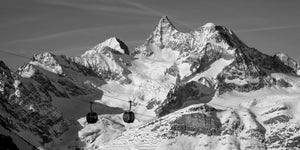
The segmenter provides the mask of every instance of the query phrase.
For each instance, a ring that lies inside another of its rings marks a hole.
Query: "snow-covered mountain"
[[[28,63],[20,67],[16,73],[11,72],[2,61],[0,65],[0,88],[1,104],[0,124],[7,133],[3,137],[12,135],[28,142],[29,146],[47,149],[73,149],[81,147],[87,149],[212,149],[300,149],[299,103],[300,91],[299,63],[285,54],[281,53],[270,56],[248,46],[240,40],[234,32],[222,26],[209,23],[187,33],[178,31],[167,17],[162,17],[158,24],[145,42],[134,50],[130,51],[123,41],[115,37],[110,38],[79,56],[73,58],[61,55],[55,55],[48,52],[34,55]],[[136,121],[132,124],[127,124],[122,121],[122,111],[129,108],[127,100],[133,100],[133,110],[136,114]],[[99,113],[99,121],[95,124],[88,124],[85,120],[85,114],[89,112],[89,101],[96,102],[94,110]]]

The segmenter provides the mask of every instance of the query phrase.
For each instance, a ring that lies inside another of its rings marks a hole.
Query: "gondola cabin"
[[[98,116],[96,112],[93,112],[92,108],[92,104],[94,103],[90,102],[90,112],[86,115],[86,119],[87,123],[92,124],[96,123],[98,120]]]
[[[131,110],[132,101],[129,101],[130,105],[129,110],[124,112],[123,117],[123,121],[127,123],[133,123],[135,119],[135,115],[134,114]]]
[[[86,117],[86,119],[89,124],[93,124],[97,122],[98,121],[98,117],[97,113],[93,112],[89,112]]]
[[[135,119],[135,116],[133,112],[131,111],[126,111],[125,113],[124,111],[123,117],[123,121],[127,123],[133,123]]]

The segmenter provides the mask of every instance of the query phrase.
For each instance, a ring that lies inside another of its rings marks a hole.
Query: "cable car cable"
[[[152,116],[139,113],[134,112],[135,114],[139,114],[139,115],[148,117],[152,118],[156,118],[157,117]],[[123,101],[129,102],[128,101],[121,99],[113,97],[110,97],[116,100]],[[98,105],[96,104],[102,104],[100,103],[96,103],[98,102],[94,103],[94,104]],[[87,101],[82,101],[85,102]],[[143,105],[142,104],[142,106],[143,106]]]
[[[0,52],[9,54],[15,56],[28,59],[32,59],[29,57],[18,54],[10,52],[0,50]]]
[[[0,50],[0,52],[6,53],[8,54],[22,58],[31,59],[30,57],[25,56],[18,54],[10,52]],[[90,103],[90,112],[86,115],[90,117],[89,118],[93,117],[94,119],[91,120],[96,120],[94,116],[95,112],[92,111],[92,104],[94,103]],[[121,101],[127,102],[129,101],[118,98],[107,95],[104,96],[108,97],[113,98],[113,99]],[[152,118],[157,118],[149,115],[148,115],[137,113],[135,111],[135,114]],[[147,106],[142,104],[136,103],[136,105],[144,106],[147,107]],[[6,48],[1,48],[0,46],[0,49],[8,49]],[[140,85],[139,88],[142,88]],[[91,121],[89,122],[93,122],[95,121]],[[135,86],[134,84],[133,86]],[[137,85],[136,87],[138,87]]]
[[[103,96],[104,96],[118,100],[126,102],[128,102],[128,100],[126,100],[115,97],[110,96],[103,94]],[[147,107],[147,105],[140,104],[138,103],[134,103],[137,105],[143,106]]]

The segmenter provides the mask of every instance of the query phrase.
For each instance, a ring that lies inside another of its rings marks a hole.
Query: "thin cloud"
[[[161,16],[166,16],[166,13],[164,13],[155,9],[149,7],[140,3],[138,3],[128,0],[123,0],[123,2],[125,2],[130,5],[134,6],[145,11],[149,12],[149,14],[152,14],[156,16],[163,17]],[[185,22],[178,19],[172,16],[171,18],[172,20],[173,21],[179,24],[188,28],[188,29],[192,29],[192,27],[188,24],[185,23]]]
[[[164,16],[165,14],[159,11],[153,9],[142,4],[138,3],[128,0],[123,0],[123,2],[129,5],[131,5],[135,7],[144,11],[145,13],[145,11],[149,13],[150,14],[157,16]]]
[[[22,18],[19,18],[11,20],[5,22],[1,22],[0,27],[1,28],[10,27],[10,26],[24,23],[31,22],[35,21],[43,17],[41,16],[43,15],[36,15],[34,16],[22,16]]]
[[[154,25],[147,23],[143,23],[145,24],[132,24],[122,25],[113,25],[101,27],[88,28],[72,30],[63,32],[55,33],[48,35],[36,37],[24,39],[11,41],[6,43],[13,44],[11,43],[26,42],[36,42],[38,41],[51,39],[65,36],[77,34],[78,35],[82,33],[87,33],[96,32],[107,32],[112,31],[110,32],[117,30],[122,30],[128,28],[132,28],[130,29],[137,28],[144,28],[153,26]]]
[[[247,29],[236,30],[235,32],[240,33],[254,32],[265,31],[280,30],[287,29],[300,28],[300,25],[289,25],[285,26],[277,26],[265,27],[261,28]]]
[[[54,0],[50,0],[52,1],[45,0],[44,2],[49,4],[54,5],[62,6],[75,8],[82,9],[90,11],[106,12],[119,13],[127,13],[140,15],[155,16],[157,16],[152,14],[154,13],[149,13],[144,11],[140,9],[134,9],[134,8],[122,5],[122,7],[110,3],[110,4],[101,3],[99,2],[98,4],[90,3],[92,4],[86,3],[80,3],[73,1],[68,1],[58,0],[60,1]],[[120,2],[122,2],[121,0]]]

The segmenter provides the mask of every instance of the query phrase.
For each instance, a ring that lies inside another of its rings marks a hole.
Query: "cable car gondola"
[[[123,121],[127,123],[133,123],[135,119],[135,116],[133,112],[131,111],[132,101],[129,101],[130,105],[129,110],[124,112],[123,117]]]
[[[89,124],[93,124],[97,122],[98,120],[98,116],[96,112],[93,112],[92,107],[93,102],[90,102],[90,111],[86,116],[86,120]]]

